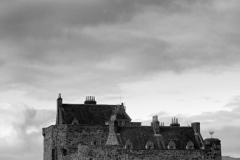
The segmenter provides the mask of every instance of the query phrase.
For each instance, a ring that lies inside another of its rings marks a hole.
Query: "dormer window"
[[[171,140],[168,144],[167,148],[170,149],[176,149],[176,143],[175,145],[174,141]]]
[[[150,149],[148,150],[154,149],[154,143],[150,140],[146,143],[145,148],[148,149]]]
[[[186,149],[194,149],[194,143],[192,141],[188,141],[187,146],[186,144]]]
[[[72,122],[72,124],[79,124],[79,122],[75,117]]]
[[[127,149],[133,149],[133,145],[131,141],[128,139],[126,143],[124,148]]]
[[[123,126],[123,121],[119,120],[118,123],[119,126]]]

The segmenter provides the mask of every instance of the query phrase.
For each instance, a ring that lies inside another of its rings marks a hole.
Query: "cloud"
[[[228,104],[227,104],[223,107],[230,108],[234,108],[239,106],[240,98],[239,94],[238,96],[233,97]]]
[[[51,110],[36,110],[23,104],[0,104],[0,159],[10,160],[15,159],[19,159],[19,155],[21,155],[22,159],[28,160],[33,159],[37,159],[42,160],[42,152],[43,148],[42,143],[43,139],[41,134],[42,128],[48,126],[54,122],[55,118],[55,112]]]
[[[223,71],[239,64],[239,30],[240,24],[238,20],[239,8],[239,2],[235,1],[161,1],[153,0],[147,2],[143,0],[137,1],[115,0],[111,1],[107,0],[100,1],[92,0],[88,1],[64,0],[57,1],[53,0],[47,1],[40,1],[19,0],[15,1],[1,1],[0,28],[0,42],[1,56],[0,60],[1,74],[1,90],[23,90],[34,98],[41,96],[45,99],[51,99],[60,91],[73,95],[81,89],[86,95],[90,89],[97,96],[106,93],[118,94],[120,84],[136,81],[164,72],[174,72],[181,73],[194,69],[216,70]]]

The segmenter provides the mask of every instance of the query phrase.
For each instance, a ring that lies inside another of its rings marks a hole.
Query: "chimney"
[[[172,124],[171,122],[170,126],[178,126],[179,128],[180,124],[178,122],[178,118],[174,118],[176,117],[172,118]]]
[[[56,125],[64,123],[61,121],[63,121],[62,112],[62,102],[61,93],[59,93],[57,101],[57,112],[56,121]]]
[[[191,124],[192,129],[193,128],[196,133],[200,133],[200,122],[194,122],[192,123]]]
[[[95,100],[95,96],[86,96],[86,101],[85,99],[84,104],[91,104],[96,105],[97,103]]]
[[[158,116],[156,115],[152,117],[152,120],[151,125],[153,128],[155,134],[160,134],[159,124],[158,117]]]

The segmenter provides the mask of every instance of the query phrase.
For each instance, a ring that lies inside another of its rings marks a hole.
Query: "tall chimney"
[[[95,97],[93,96],[86,96],[86,101],[85,99],[84,104],[91,104],[96,105],[98,103],[95,101]]]
[[[155,134],[160,134],[159,124],[158,117],[158,116],[156,115],[152,117],[152,120],[151,125],[153,128]]]
[[[63,122],[62,123],[63,119],[62,115],[63,117],[62,112],[62,102],[61,93],[59,93],[57,101],[57,112],[56,121],[56,125],[64,123]]]

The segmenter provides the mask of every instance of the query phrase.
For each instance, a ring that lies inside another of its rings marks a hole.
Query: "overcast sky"
[[[112,104],[125,103],[128,113],[134,121],[143,121],[143,125],[149,125],[151,116],[159,114],[159,120],[169,126],[172,117],[178,117],[182,127],[196,121],[201,122],[201,131],[204,138],[209,138],[209,130],[214,129],[214,137],[221,139],[222,145],[222,154],[234,157],[240,157],[240,69],[240,0],[234,0],[105,0],[0,0],[0,159],[9,160],[42,160],[43,145],[42,128],[54,124],[56,113],[56,100],[58,93],[62,93],[63,103],[83,103],[85,96],[96,96],[97,103]]]

